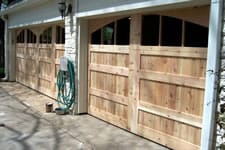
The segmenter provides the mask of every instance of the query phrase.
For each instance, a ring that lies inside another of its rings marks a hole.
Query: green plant
[[[4,68],[2,67],[0,67],[0,74],[3,74],[4,72]]]
[[[2,0],[2,3],[7,5],[8,4],[8,0]]]

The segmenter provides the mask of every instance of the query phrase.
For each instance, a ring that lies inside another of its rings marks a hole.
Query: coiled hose
[[[57,100],[60,108],[64,109],[68,111],[74,103],[75,101],[75,77],[74,66],[72,62],[73,61],[68,60],[68,65],[67,63],[68,69],[68,71],[64,71],[60,70],[59,71],[57,75],[57,87],[58,91]]]

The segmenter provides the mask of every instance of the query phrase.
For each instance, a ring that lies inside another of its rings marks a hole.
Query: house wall
[[[108,0],[71,0],[73,3],[73,13],[76,13],[76,7],[78,12],[83,14],[77,17],[86,18],[90,16],[90,13],[82,13],[88,11],[96,11],[95,15],[101,15],[107,13],[109,14],[123,11],[127,11],[124,9],[128,9],[132,11],[131,9],[139,9],[140,12],[142,7],[148,9],[149,12],[151,7],[157,8],[159,10],[160,8],[156,7],[162,5],[166,6],[170,4],[174,6],[171,7],[179,7],[175,4],[180,4],[188,6],[193,5],[199,3],[208,3],[210,0],[189,0],[191,1],[183,0],[166,0],[168,1],[162,0]],[[62,20],[57,8],[57,4],[55,0],[50,0],[44,4],[37,5],[29,8],[18,11],[9,15],[9,28],[11,29],[31,25],[36,25],[45,23],[49,23],[57,21],[62,21]],[[78,54],[77,41],[78,37],[77,32],[78,31],[77,26],[77,20],[76,16],[72,16],[65,17],[65,34],[66,38],[65,49],[65,56],[66,56],[74,61],[76,74],[78,73],[78,57],[77,52]],[[125,8],[121,9],[123,5],[127,5],[128,4],[132,4],[133,8]],[[141,4],[143,5],[135,5],[135,3]],[[107,9],[107,12],[103,11],[102,10]],[[113,6],[112,10],[109,8]],[[78,1],[78,5],[75,4]],[[76,82],[79,82],[77,78]],[[148,5],[143,4],[149,4]],[[224,65],[225,67],[225,62]]]
[[[78,10],[79,12],[95,10],[100,9],[112,7],[119,6],[121,5],[135,3],[140,2],[144,2],[147,0],[90,0],[92,1],[88,0],[79,0],[78,6]],[[150,0],[148,1],[152,1],[154,0]]]
[[[43,4],[40,4],[23,9],[20,10],[13,13],[9,14],[8,21],[8,27],[11,28],[16,28],[31,25],[46,23],[56,21],[61,21],[62,19],[58,10],[57,2],[55,0],[51,0]]]
[[[181,8],[183,7],[203,5],[209,4],[210,0],[159,0],[106,0],[108,1],[102,0],[90,0],[92,1],[86,0],[78,0],[78,12],[76,16],[79,17],[88,17],[101,15],[105,16],[110,15],[118,15],[127,14],[133,12],[133,13],[147,11],[157,11],[161,10],[160,6],[163,6],[163,10],[167,9],[176,8]]]

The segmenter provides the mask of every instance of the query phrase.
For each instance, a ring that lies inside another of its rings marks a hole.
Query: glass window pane
[[[123,18],[125,19],[118,20],[117,23],[116,39],[116,44],[119,45],[129,45],[130,29],[130,19],[128,18]]]
[[[184,46],[193,47],[208,47],[208,29],[207,27],[203,27],[203,26],[188,22],[185,22],[185,35]]]
[[[160,16],[158,15],[146,15],[148,16],[143,16],[142,19],[142,31],[141,44],[144,45],[150,45],[154,46],[159,45],[159,34],[160,20]]]
[[[162,35],[161,44],[163,46],[181,46],[182,40],[182,20],[171,17],[163,16],[162,19],[162,28],[161,37]]]
[[[98,30],[92,33],[91,38],[91,44],[101,44],[101,29]]]
[[[114,23],[110,23],[112,24],[109,24],[103,27],[103,43],[106,45],[113,45],[114,43]]]

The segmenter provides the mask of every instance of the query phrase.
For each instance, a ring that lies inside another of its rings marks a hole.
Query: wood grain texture
[[[204,96],[207,52],[207,48],[176,46],[145,46],[141,45],[141,23],[142,15],[136,14],[130,16],[130,44],[125,46],[115,45],[89,45],[89,113],[99,118],[137,134],[174,149],[191,149],[196,150],[200,148],[203,104]],[[195,12],[208,11],[207,7],[198,9],[187,9],[179,15],[177,11],[169,11],[168,13],[178,18],[189,19],[184,21],[196,22],[202,25],[206,25],[207,20],[195,19],[186,12],[192,10]],[[120,17],[107,18],[92,20],[89,25],[89,36],[93,32],[107,24],[114,21]],[[182,41],[184,41],[184,30],[183,30]],[[168,14],[165,12],[159,12],[158,14]],[[117,119],[125,119],[125,123]],[[159,34],[159,44],[162,37]],[[163,33],[160,26],[160,33]],[[203,15],[199,15],[203,19]]]
[[[33,44],[29,43],[17,43],[16,46],[16,81],[21,83],[49,96],[53,98],[56,98],[56,78],[58,70],[59,62],[59,58],[64,55],[64,44],[55,44],[56,32],[56,27],[57,26],[53,25],[52,40],[52,44],[40,44],[38,35],[40,35],[43,30],[42,27],[39,30],[36,26],[34,29],[32,28],[29,29],[36,32],[34,32],[36,35],[37,39],[36,43]],[[27,34],[25,34],[25,39],[27,38]]]

